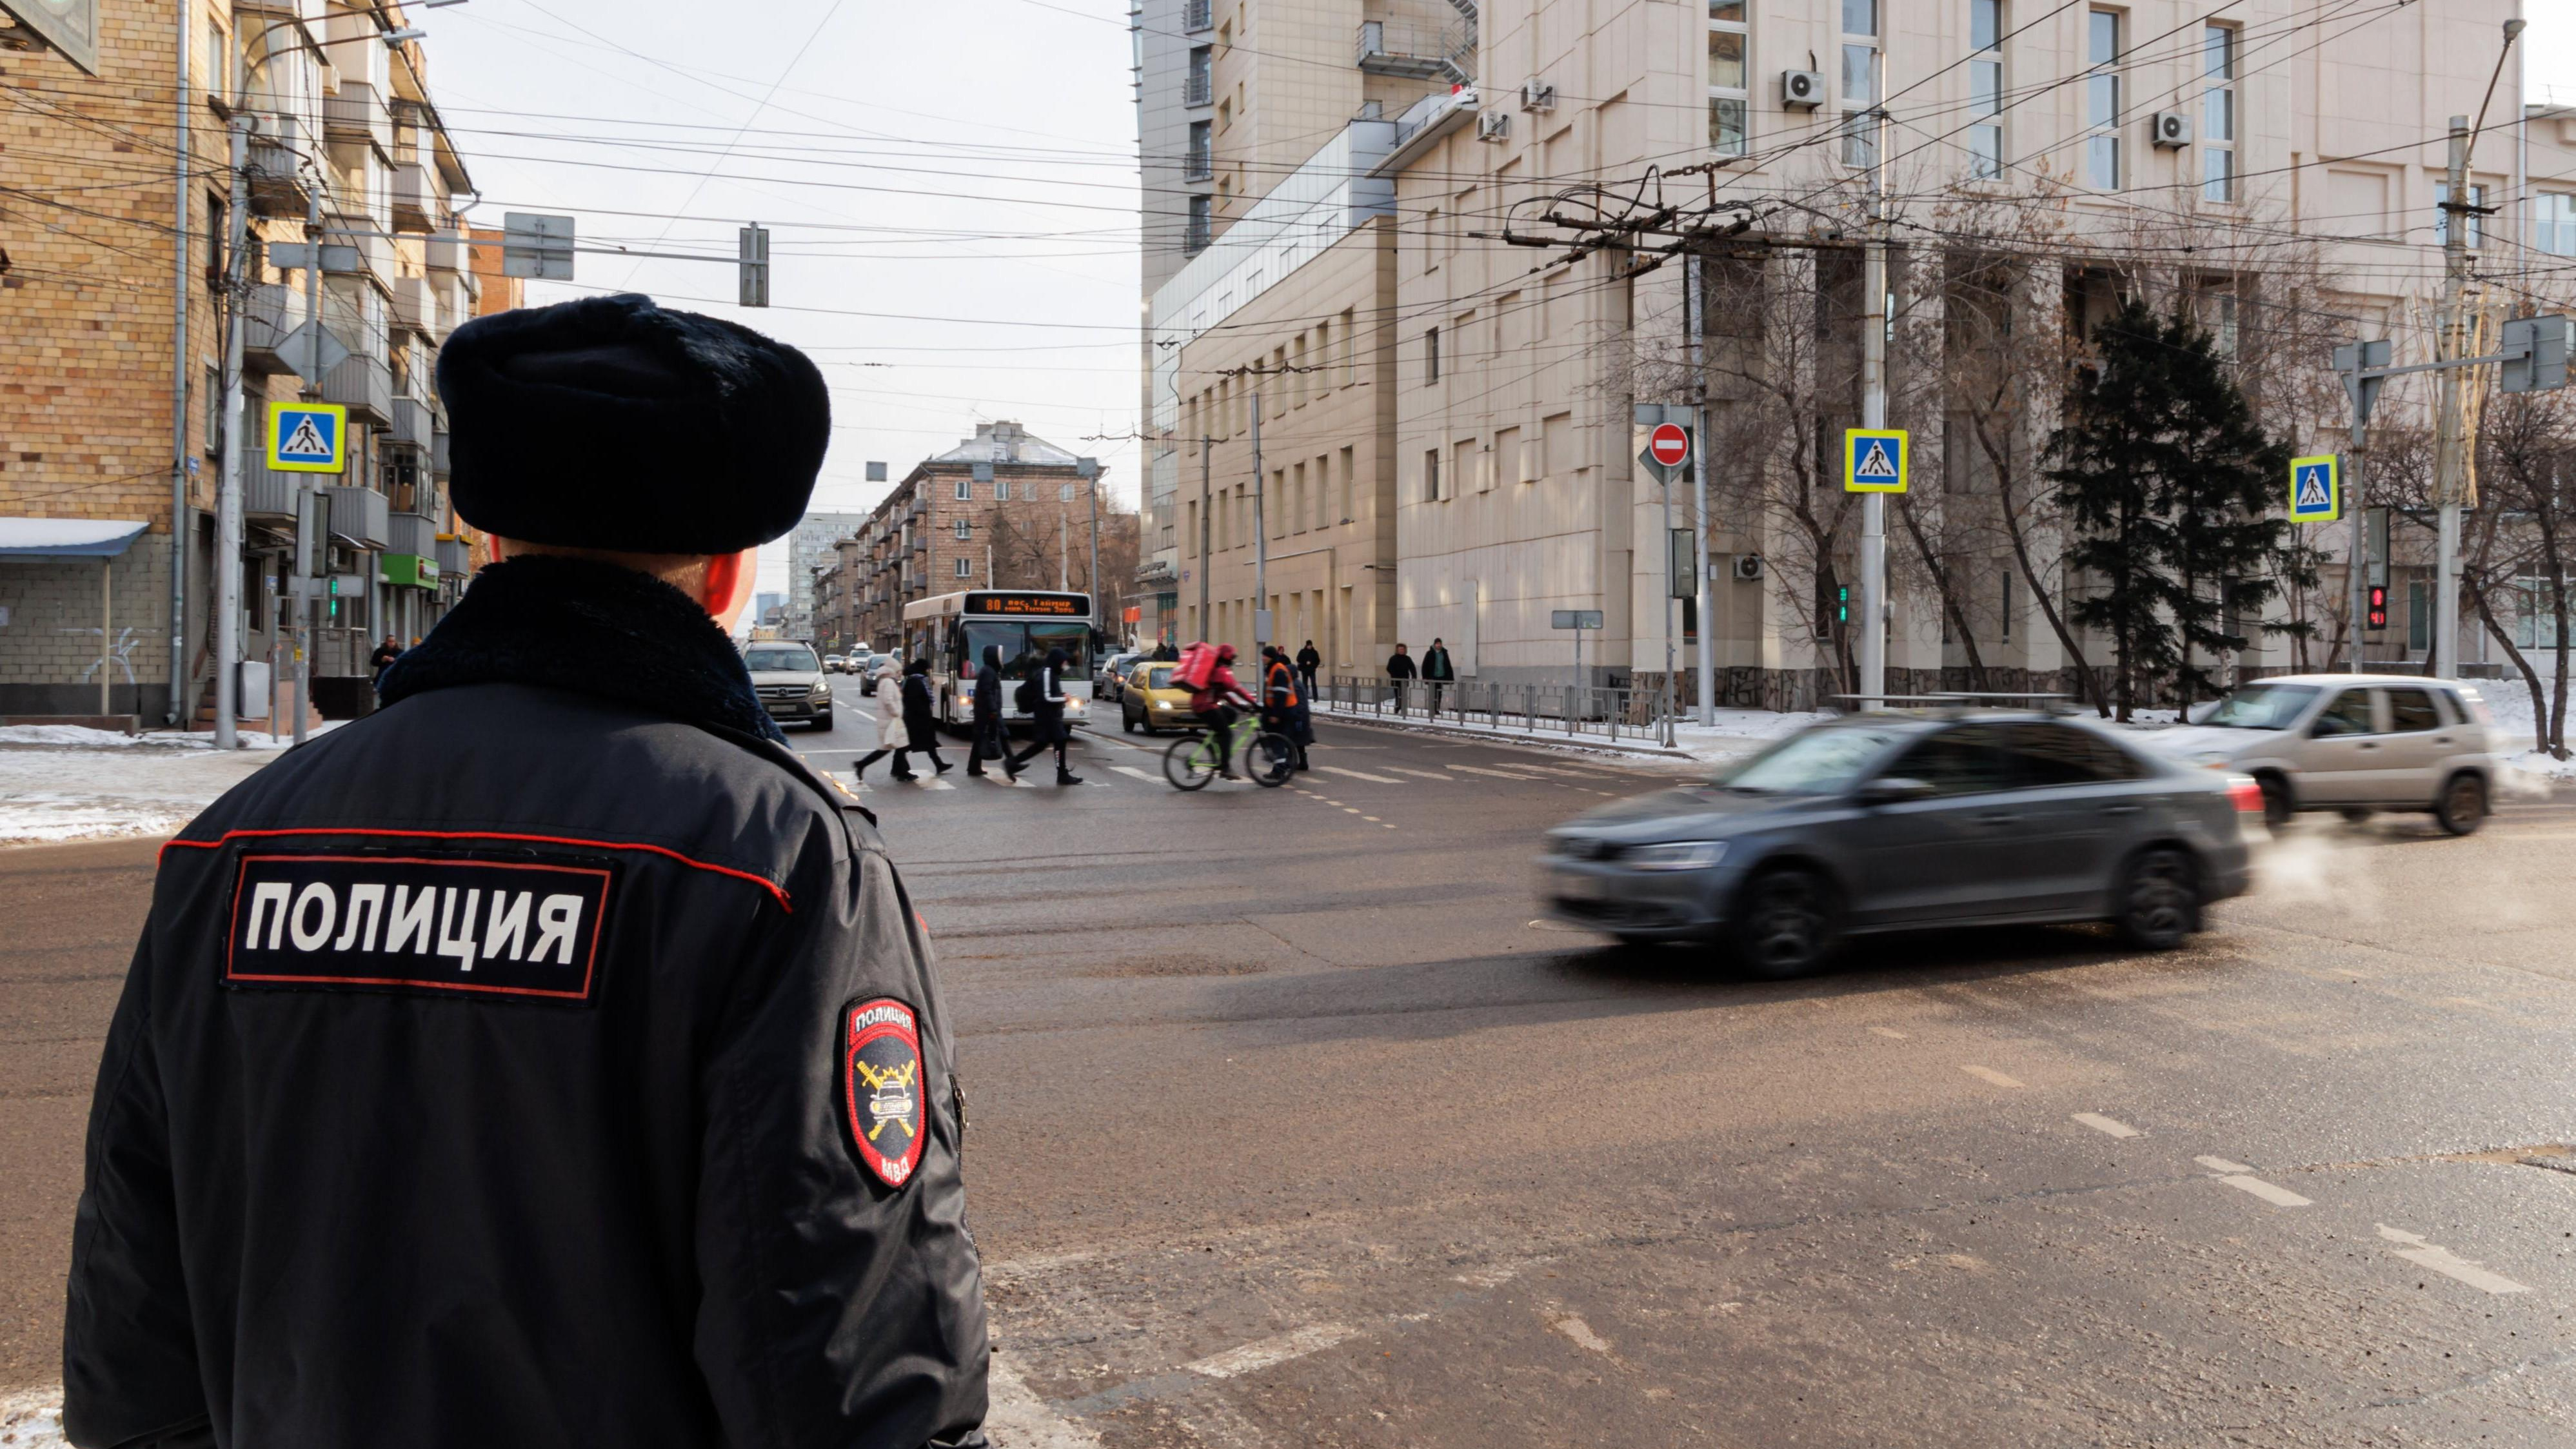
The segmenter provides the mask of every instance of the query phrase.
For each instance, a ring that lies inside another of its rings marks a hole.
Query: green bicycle
[[[1234,756],[1253,782],[1267,789],[1285,784],[1294,772],[1295,753],[1293,745],[1281,735],[1260,730],[1258,717],[1247,713],[1230,727]],[[1217,777],[1219,762],[1213,732],[1202,728],[1174,741],[1164,754],[1163,770],[1171,784],[1182,790],[1200,790]]]

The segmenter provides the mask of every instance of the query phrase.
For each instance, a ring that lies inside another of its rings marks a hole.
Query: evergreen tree
[[[2204,332],[2183,317],[2164,318],[2133,298],[2095,330],[2096,363],[2077,377],[2064,425],[2051,436],[2049,477],[2076,533],[2065,558],[2093,587],[2069,611],[2075,622],[2104,632],[2112,640],[2116,715],[2127,721],[2150,681],[2172,676],[2185,701],[2216,689],[2200,661],[2249,642],[2226,628],[2232,616],[2256,614],[2277,593],[2280,574],[2297,571],[2289,524],[2268,512],[2274,486],[2287,476],[2288,448],[2265,437]]]

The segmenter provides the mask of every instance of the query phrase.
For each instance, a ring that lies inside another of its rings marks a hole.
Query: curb
[[[1681,750],[1609,740],[1598,736],[1557,736],[1544,733],[1510,734],[1426,722],[1316,711],[1312,717],[1317,724],[1332,723],[1504,745],[1574,750],[1622,755],[1636,758],[1701,763],[1695,756]]]

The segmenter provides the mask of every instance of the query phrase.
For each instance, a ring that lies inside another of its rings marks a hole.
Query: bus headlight
[[[1082,697],[1069,697],[1065,700],[1065,709],[1068,714],[1079,715],[1085,712],[1086,702]]]

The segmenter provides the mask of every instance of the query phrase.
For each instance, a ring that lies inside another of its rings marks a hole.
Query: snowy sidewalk
[[[245,749],[218,752],[207,734],[156,733],[137,737],[70,726],[0,726],[0,846],[172,833],[230,788],[279,756],[291,741],[244,732]]]

